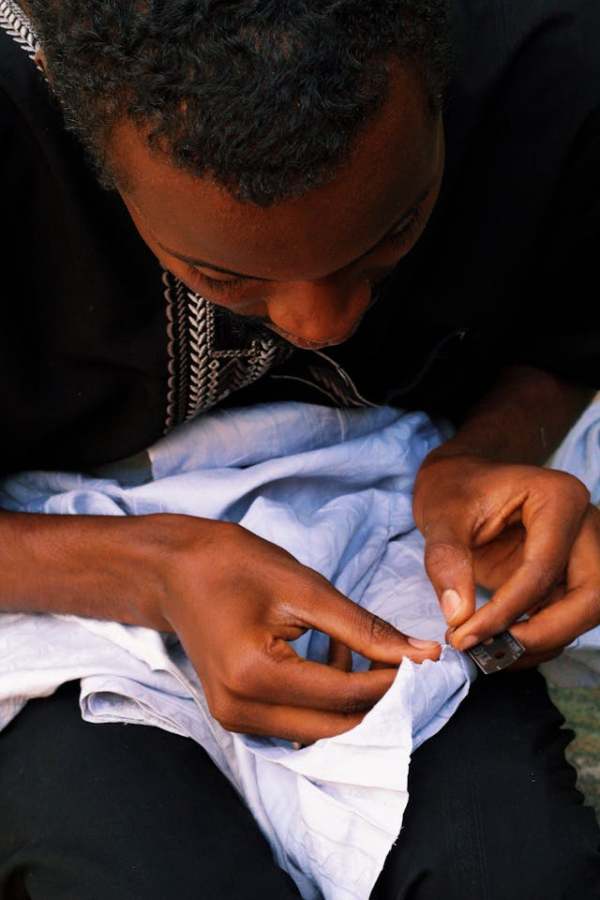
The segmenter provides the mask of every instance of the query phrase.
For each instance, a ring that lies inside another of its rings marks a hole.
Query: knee
[[[478,840],[473,840],[473,830],[456,821],[453,827],[448,824],[446,833],[453,832],[454,840],[437,841],[432,830],[429,841],[418,848],[403,846],[402,833],[387,858],[383,869],[369,900],[455,900],[478,897],[488,900],[589,900],[600,900],[600,833],[593,811],[587,807],[580,806],[566,814],[562,808],[560,817],[548,829],[542,828],[527,841],[506,823],[504,833],[491,834],[482,821]],[[461,834],[469,833],[470,840],[463,842],[455,839]]]

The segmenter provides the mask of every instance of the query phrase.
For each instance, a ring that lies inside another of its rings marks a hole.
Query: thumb
[[[444,523],[428,528],[426,536],[424,560],[425,568],[438,597],[446,620],[451,627],[457,627],[467,621],[475,610],[475,585],[471,550],[462,537]]]

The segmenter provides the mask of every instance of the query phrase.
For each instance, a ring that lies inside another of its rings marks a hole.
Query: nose
[[[281,286],[280,290],[267,302],[267,312],[271,327],[289,341],[297,346],[310,349],[342,343],[353,333],[371,303],[371,283],[364,279],[352,284],[341,284],[327,281],[317,282],[300,282]]]

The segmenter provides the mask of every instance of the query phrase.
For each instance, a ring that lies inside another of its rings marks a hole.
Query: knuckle
[[[309,567],[303,566],[303,571],[306,587],[310,597],[311,602],[318,605],[323,599],[324,595],[330,595],[335,589],[330,580],[320,573]]]
[[[556,581],[556,573],[549,569],[547,565],[536,559],[529,559],[523,564],[527,566],[528,572],[528,582],[531,587],[531,600],[537,600],[542,597],[544,597],[552,591]]]
[[[225,686],[229,692],[237,697],[242,697],[249,700],[252,697],[256,697],[260,690],[260,686],[257,682],[256,676],[253,670],[249,667],[240,666],[228,674],[224,681]]]
[[[343,715],[347,717],[352,717],[365,710],[365,703],[359,699],[355,694],[348,693],[342,697],[338,705],[338,711]]]
[[[236,704],[224,695],[220,695],[209,703],[209,711],[214,718],[221,726],[227,730],[235,730],[236,717]]]
[[[597,624],[600,618],[600,585],[595,585],[584,593],[582,600],[583,604],[583,612],[586,624],[588,623]]]
[[[589,506],[589,521],[591,522],[592,532],[594,535],[596,540],[600,541],[600,506]]]
[[[382,643],[397,635],[396,631],[392,625],[375,614],[370,614],[365,624],[368,631],[368,639],[370,643]]]
[[[222,681],[228,692],[235,695],[245,697],[256,696],[257,680],[256,668],[253,663],[241,656],[232,661],[222,675]]]
[[[294,578],[288,582],[290,589],[290,596],[295,597],[293,602],[289,599],[281,599],[278,601],[294,618],[300,610],[301,618],[309,610],[318,609],[325,596],[329,596],[334,589],[329,581],[317,571],[299,561],[290,555],[289,559],[293,564],[293,572],[287,573]]]
[[[546,638],[536,630],[532,631],[528,631],[526,637],[519,637],[526,649],[526,656],[531,657],[550,652],[550,644]]]
[[[218,521],[218,536],[219,542],[230,543],[228,542],[236,543],[244,536],[244,530],[238,523],[225,521]]]
[[[515,620],[519,617],[520,612],[508,607],[500,600],[493,597],[477,614],[481,616],[481,624],[475,627],[475,633],[480,633],[484,631],[490,635],[499,633],[506,630],[515,624]]]
[[[555,474],[555,479],[561,490],[570,503],[575,505],[580,508],[584,508],[590,503],[590,492],[584,483],[577,477],[567,472],[557,471]]]
[[[549,628],[547,623],[536,623],[533,618],[525,625],[525,632],[523,635],[519,634],[518,637],[526,648],[526,653],[527,657],[537,658],[546,656],[550,658],[561,653],[565,643],[562,637],[558,636],[553,628]]]

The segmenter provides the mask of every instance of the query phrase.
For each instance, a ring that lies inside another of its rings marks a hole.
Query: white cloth
[[[354,730],[295,751],[288,742],[228,733],[209,714],[201,685],[179,643],[151,630],[74,616],[9,614],[0,616],[0,727],[6,724],[30,698],[49,695],[64,681],[81,678],[81,713],[88,722],[133,722],[152,725],[189,737],[200,743],[241,793],[269,841],[277,862],[293,876],[304,898],[367,899],[398,832],[407,800],[407,773],[411,750],[440,729],[467,693],[472,670],[469,659],[446,647],[442,661],[418,666],[404,661],[390,690]],[[279,544],[333,581],[341,591],[413,636],[443,640],[445,627],[437,601],[422,568],[422,542],[411,521],[411,491],[415,474],[424,455],[442,439],[439,432],[422,413],[406,415],[388,408],[352,412],[299,404],[276,404],[210,414],[172,432],[149,450],[153,480],[136,487],[124,487],[117,481],[63,473],[32,472],[10,477],[0,484],[0,506],[7,509],[65,514],[131,515],[167,511],[238,521],[248,529]],[[293,644],[300,652],[316,660],[326,660],[327,637],[311,630]],[[367,668],[368,662],[355,654],[355,668]]]
[[[600,393],[594,401],[583,413],[548,462],[551,467],[565,471],[577,476],[584,482],[590,491],[592,504],[600,505]],[[576,639],[562,655],[540,667],[549,681],[558,686],[565,687],[600,687],[600,627],[596,627]]]
[[[81,679],[80,713],[89,723],[124,722],[153,725],[193,739],[202,745],[244,798],[271,845],[276,861],[294,877],[303,898],[367,899],[399,830],[407,800],[407,774],[411,751],[440,729],[467,694],[474,667],[466,657],[445,646],[441,661],[418,666],[405,659],[390,690],[353,730],[294,752],[287,741],[227,733],[209,714],[200,682],[177,640],[150,630],[75,616],[0,614],[0,728],[7,724],[32,697],[47,696],[66,680]],[[271,404],[243,410],[218,411],[178,429],[149,449],[153,480],[127,488],[114,479],[97,479],[64,473],[27,472],[0,482],[0,508],[62,514],[130,515],[167,511],[234,521],[285,548],[330,579],[345,594],[413,636],[443,640],[445,626],[436,598],[422,568],[422,541],[411,520],[411,489],[422,457],[443,437],[422,413],[403,414],[389,408],[343,411],[301,404]],[[299,652],[320,662],[326,659],[327,637],[311,630],[293,644]],[[354,669],[367,668],[368,662],[354,653]]]

